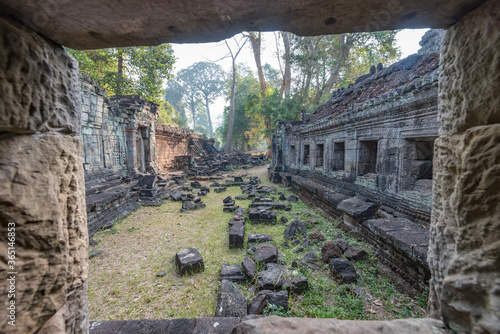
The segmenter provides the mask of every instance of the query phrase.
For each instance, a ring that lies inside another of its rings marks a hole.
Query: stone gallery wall
[[[432,201],[432,174],[434,141],[437,137],[439,125],[437,117],[438,102],[439,54],[434,52],[427,54],[414,54],[386,68],[372,66],[370,73],[359,78],[350,87],[334,92],[331,99],[320,107],[310,117],[304,116],[302,122],[280,122],[273,140],[273,158],[271,174],[275,182],[285,181],[305,200],[318,206],[331,215],[343,218],[343,226],[368,241],[374,246],[381,263],[420,292],[428,286],[430,272],[427,262],[428,243]],[[429,50],[435,51],[440,42],[441,32],[427,33],[422,44]]]
[[[316,110],[306,122],[284,122],[279,125],[273,141],[273,165],[275,171],[283,171],[311,178],[321,183],[331,185],[339,192],[349,196],[360,195],[400,213],[400,215],[428,225],[430,219],[431,203],[433,144],[438,134],[437,101],[439,54],[434,53],[426,55],[413,55],[387,68],[373,67],[370,74],[359,78],[351,87],[335,92],[330,100]]]

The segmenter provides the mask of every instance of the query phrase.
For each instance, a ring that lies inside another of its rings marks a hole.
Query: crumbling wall
[[[203,135],[196,133],[196,132],[184,129],[171,125],[156,125],[156,141],[157,145],[156,149],[157,155],[157,162],[161,169],[170,168],[175,167],[174,161],[176,156],[184,156],[188,155],[197,156],[204,156],[208,154],[217,152],[213,149],[214,139],[209,139]]]
[[[112,171],[122,174],[128,173],[157,171],[155,147],[155,130],[154,123],[157,118],[156,110],[157,105],[136,95],[122,96],[114,96],[109,99],[105,97],[105,93],[89,76],[81,75],[82,107],[82,131],[84,168],[89,178],[95,178],[101,174]]]

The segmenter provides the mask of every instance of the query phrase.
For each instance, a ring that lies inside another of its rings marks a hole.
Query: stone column
[[[88,238],[82,153],[81,128],[81,99],[77,63],[62,47],[44,38],[27,28],[5,18],[0,18],[0,89],[2,95],[0,102],[0,305],[0,326],[2,333],[51,333],[88,333],[87,286],[88,260]],[[8,262],[7,253],[15,250],[15,262]],[[7,297],[15,280],[15,296]],[[10,314],[15,315],[15,328],[7,323],[13,319]],[[15,311],[7,310],[9,305],[15,305]],[[15,278],[7,284],[7,278]],[[8,227],[11,232],[8,239]]]
[[[441,124],[440,137],[435,141],[434,164],[433,206],[429,255],[429,263],[432,274],[429,305],[431,315],[442,319],[450,328],[459,333],[500,333],[500,28],[500,1],[490,0],[464,17],[447,31],[442,47],[439,89],[439,119]]]

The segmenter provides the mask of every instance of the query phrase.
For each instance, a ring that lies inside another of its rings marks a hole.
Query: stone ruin
[[[439,52],[443,32],[430,30],[422,39],[420,51],[386,68],[381,65],[371,67],[370,73],[362,76],[347,88],[335,91],[330,99],[310,115],[297,122],[280,122],[272,142],[273,158],[270,174],[272,181],[290,186],[306,199],[318,205],[334,217],[342,217],[345,228],[375,245],[380,262],[419,291],[423,291],[428,286],[431,275],[427,261],[428,246],[432,201],[432,174],[434,141],[438,136],[438,100]]]
[[[229,155],[220,154],[213,146],[215,139],[209,139],[195,132],[170,125],[155,124],[158,117],[156,104],[136,95],[128,95],[105,97],[105,92],[88,76],[80,74],[82,115],[81,120],[81,135],[83,147],[83,164],[85,179],[87,218],[89,235],[91,238],[99,228],[110,228],[115,222],[129,214],[141,205],[160,205],[162,200],[169,196],[164,188],[177,184],[187,176],[208,176],[213,175],[232,166],[252,166],[264,162],[264,156],[255,156],[237,153]],[[165,171],[180,171],[166,174]]]
[[[0,104],[0,224],[4,232],[11,222],[16,224],[16,327],[9,326],[8,298],[3,298],[0,310],[0,328],[5,333],[98,333],[99,329],[89,328],[87,302],[88,262],[88,236],[82,132],[82,94],[77,65],[61,45],[82,49],[157,44],[161,42],[217,41],[238,32],[279,29],[305,35],[422,27],[447,28],[440,55],[437,103],[438,129],[432,156],[432,198],[427,257],[430,279],[428,318],[393,321],[343,321],[332,319],[299,319],[265,318],[243,321],[233,333],[274,333],[291,328],[333,332],[365,332],[385,330],[399,333],[426,332],[448,328],[459,333],[497,333],[499,329],[500,194],[498,176],[500,106],[499,33],[500,7],[497,0],[381,1],[369,4],[361,0],[342,2],[325,0],[299,1],[278,1],[271,6],[266,2],[245,3],[224,0],[212,3],[195,2],[187,12],[183,6],[172,6],[171,2],[128,2],[126,6],[116,0],[104,3],[93,0],[39,3],[26,0],[0,1],[3,7],[0,22],[0,90],[3,94]],[[283,180],[302,189],[303,196],[314,195],[320,206],[338,210],[338,205],[326,204],[319,198],[350,200],[351,212],[335,212],[361,231],[376,225],[360,218],[372,202],[377,212],[425,226],[429,213],[424,194],[421,208],[414,214],[390,199],[402,199],[405,191],[415,192],[413,198],[424,190],[414,172],[408,177],[376,162],[373,175],[374,141],[384,140],[367,132],[345,139],[344,176],[337,178],[338,188],[320,187],[321,182],[332,185],[331,171],[321,180],[318,172],[309,170],[306,175],[284,175]],[[196,332],[203,324],[218,333],[229,333],[239,320],[222,325],[216,318],[126,322],[121,328],[122,332],[136,333],[147,328],[165,332]],[[314,155],[334,149],[313,139],[327,129],[307,134],[307,127],[322,122],[313,120],[295,132],[299,138],[310,140],[309,148],[296,146],[301,155],[309,149],[310,162],[321,163]],[[2,253],[0,262],[4,276],[8,264],[5,256],[8,234],[0,233]],[[356,117],[363,123],[362,111],[371,111],[367,106],[341,115]],[[370,190],[354,199],[355,192],[343,193],[348,186]],[[275,173],[287,173],[284,154],[272,164],[283,167]],[[364,162],[347,155],[348,151],[370,156]],[[313,175],[318,186],[313,192],[305,189]],[[276,151],[285,153],[288,143],[275,142]],[[386,186],[390,195],[374,201],[370,195],[382,195]],[[394,123],[396,131],[405,127],[405,117]],[[5,280],[0,286],[2,296],[6,296],[9,288]],[[388,154],[376,143],[377,154]],[[391,95],[385,101],[370,101],[378,105],[391,101]],[[389,116],[397,114],[397,108],[390,108]],[[348,140],[358,143],[355,147],[348,147]],[[391,93],[397,104],[397,90]],[[349,161],[359,167],[349,167]],[[408,141],[417,140],[410,135]]]

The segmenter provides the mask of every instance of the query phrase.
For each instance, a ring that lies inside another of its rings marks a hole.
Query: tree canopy
[[[163,82],[172,78],[172,69],[175,59],[171,46],[167,44],[163,44],[158,46],[113,48],[81,51],[69,49],[67,50],[79,63],[80,71],[88,75],[94,79],[101,88],[105,89],[108,95],[112,95],[135,94],[143,96],[145,99],[159,103],[163,100]]]

